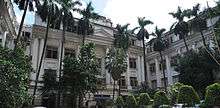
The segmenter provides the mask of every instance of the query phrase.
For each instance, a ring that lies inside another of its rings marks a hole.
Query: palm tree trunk
[[[146,64],[146,60],[145,49],[146,49],[144,37],[142,39],[143,49],[143,53],[144,67],[144,71],[145,83],[147,84],[148,79],[147,76]]]
[[[41,56],[39,65],[36,75],[34,89],[33,94],[32,105],[34,105],[36,90],[37,90],[37,86],[39,77],[42,64],[44,56],[45,50],[46,50],[46,46],[47,42],[49,29],[50,21],[50,16],[48,16],[47,20],[48,18],[46,32],[44,42],[44,44]]]
[[[199,30],[202,38],[203,44],[206,48],[207,47],[205,38],[203,32],[199,26]]]
[[[185,35],[182,36],[183,38],[184,43],[185,45],[187,53],[189,50],[186,40]]]
[[[63,57],[63,53],[65,38],[65,36],[66,22],[64,17],[63,30],[62,34],[63,36],[62,35],[61,46],[60,54],[59,69],[59,76],[58,80],[59,78],[58,92],[58,97],[57,108],[61,108],[60,104],[61,98],[61,79],[62,67]]]
[[[26,0],[26,2],[23,15],[21,20],[18,33],[17,37],[15,41],[15,45],[14,49],[18,48],[17,47],[17,45],[19,41],[22,30],[25,18],[27,11],[29,0]]]
[[[165,73],[164,64],[162,53],[163,52],[159,51],[160,57],[161,59],[162,69],[164,81],[164,84],[165,92],[168,93],[167,90],[167,86]]]
[[[114,101],[115,93],[115,87],[116,83],[115,85],[115,80],[113,80],[113,84],[114,82],[113,87],[113,99]]]
[[[118,96],[121,96],[121,77],[118,81],[119,88],[118,91]]]

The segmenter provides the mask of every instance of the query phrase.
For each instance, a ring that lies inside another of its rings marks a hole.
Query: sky
[[[173,17],[167,13],[171,12],[175,12],[176,11],[178,6],[182,7],[182,9],[184,9],[193,8],[191,7],[200,2],[201,6],[201,10],[205,9],[207,7],[207,3],[208,1],[210,7],[216,6],[215,5],[215,1],[213,0],[82,0],[84,5],[90,1],[92,1],[94,7],[96,12],[103,16],[105,16],[108,18],[112,21],[114,25],[119,24],[124,24],[128,23],[130,24],[130,28],[136,27],[137,25],[137,17],[147,17],[145,18],[154,22],[154,24],[147,27],[146,28],[150,29],[150,32],[154,30],[155,26],[169,30],[170,26],[176,21]],[[28,12],[25,22],[27,24],[33,24],[34,22],[33,11],[32,13]],[[15,14],[16,12],[18,22],[20,22],[22,16],[22,12],[15,6]]]

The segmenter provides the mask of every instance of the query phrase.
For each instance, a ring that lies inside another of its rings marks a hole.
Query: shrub
[[[206,90],[205,99],[205,103],[204,101],[205,106],[209,107],[210,106],[216,105],[220,105],[220,84],[218,83],[214,83],[216,84],[213,84],[207,87]]]
[[[124,105],[124,101],[122,97],[120,96],[119,95],[115,101],[115,105],[119,107],[125,106]]]
[[[137,107],[137,103],[135,97],[132,95],[128,95],[126,99],[126,108],[133,108]]]
[[[192,86],[185,85],[181,87],[178,95],[178,103],[181,103],[185,105],[185,106],[189,106],[190,107],[196,105],[194,104],[199,104],[200,102],[199,96],[198,95]]]
[[[139,105],[149,105],[150,103],[151,98],[149,96],[147,93],[141,93],[139,99],[140,97],[139,101]]]
[[[163,91],[159,91],[155,93],[154,96],[154,107],[158,108],[160,105],[169,105],[170,103],[170,102],[165,92]]]
[[[177,99],[178,95],[180,89],[184,84],[178,82],[176,83],[170,87],[170,91],[168,92],[170,92],[171,104],[173,105],[177,103]]]

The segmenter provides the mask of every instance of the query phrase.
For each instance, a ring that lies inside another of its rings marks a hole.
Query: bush
[[[213,84],[207,87],[206,90],[205,99],[205,103],[204,101],[205,106],[210,107],[214,105],[220,105],[220,84],[218,83],[214,83],[216,84]]]
[[[149,105],[150,103],[151,98],[149,96],[147,93],[141,93],[139,99],[139,105]]]
[[[195,105],[195,104],[199,104],[200,102],[199,96],[198,95],[192,86],[185,85],[181,87],[178,95],[178,103],[181,103],[185,105],[183,106],[187,106],[191,107]]]
[[[128,95],[126,99],[126,108],[133,108],[137,107],[137,103],[135,97],[132,95]]]
[[[170,102],[165,92],[163,91],[159,91],[155,93],[154,96],[154,107],[158,108],[160,105],[169,105],[170,103]]]
[[[120,107],[124,106],[124,101],[122,97],[120,96],[119,95],[115,101],[115,105],[118,107]]]
[[[170,87],[170,91],[168,92],[170,92],[171,104],[173,105],[177,103],[177,99],[178,95],[180,89],[184,84],[178,82],[176,83]]]

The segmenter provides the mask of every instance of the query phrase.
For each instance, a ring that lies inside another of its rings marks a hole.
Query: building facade
[[[104,96],[109,98],[112,96],[113,86],[113,81],[111,76],[105,68],[105,58],[108,51],[113,46],[114,36],[113,38],[114,30],[112,24],[109,20],[104,18],[97,21],[93,21],[94,30],[94,34],[87,36],[85,42],[87,43],[91,42],[95,44],[95,54],[98,59],[100,67],[101,73],[98,78],[102,79],[102,86],[100,86],[98,92],[91,98],[87,98],[86,102],[87,101],[93,101],[97,97]],[[122,91],[122,95],[127,95],[131,91],[135,89],[140,83],[144,81],[143,55],[141,41],[139,41],[135,38],[131,36],[132,44],[129,49],[128,54],[128,68],[126,72],[122,75],[121,83]],[[37,15],[35,18],[35,23],[32,27],[30,39],[29,51],[27,51],[32,58],[32,63],[33,71],[30,75],[30,81],[31,79],[30,86],[31,84],[30,93],[31,94],[33,93],[33,89],[34,83],[36,76],[36,72],[38,68],[39,62],[43,47],[44,43],[46,28],[46,23],[41,21],[41,20]],[[40,71],[40,75],[39,80],[42,80],[42,76],[48,69],[52,70],[58,74],[59,70],[59,66],[61,46],[62,30],[54,29],[50,29],[49,32],[46,50],[43,61],[42,69],[41,67]],[[82,36],[71,32],[66,31],[64,47],[63,53],[65,57],[66,54],[72,53],[79,56],[79,51],[82,40]],[[39,95],[41,94],[38,90],[35,103],[37,105],[41,105],[42,101],[42,96]],[[39,87],[42,86],[39,82]],[[29,29],[24,32],[30,31]]]
[[[14,40],[16,37],[16,24],[17,26],[16,18],[15,14],[13,10],[13,6],[11,2],[11,0],[1,0],[0,3],[0,11],[1,9],[0,14],[0,42],[1,46],[6,47],[8,47],[12,49],[14,46]]]
[[[169,43],[168,48],[164,49],[166,50],[162,52],[165,65],[164,66],[165,72],[165,76],[166,78],[164,79],[162,71],[162,66],[159,54],[158,52],[153,51],[153,46],[147,46],[147,52],[146,56],[148,77],[149,81],[148,82],[151,86],[153,89],[157,89],[164,88],[164,80],[168,86],[169,86],[179,81],[179,73],[175,71],[174,66],[178,63],[177,56],[180,55],[184,54],[186,51],[185,45],[182,39],[177,35],[177,36],[173,33],[169,31],[170,32],[165,33],[164,35],[164,39]],[[187,37],[186,38],[186,42],[189,48],[190,49],[197,50],[203,47],[202,38],[200,32],[190,31]],[[215,17],[217,18],[209,19],[207,21],[207,26],[208,26],[207,30],[204,30],[203,32],[205,39],[207,43],[205,43],[211,47],[213,47],[213,38],[214,34],[213,30],[211,26],[214,24],[215,24],[219,17]]]

